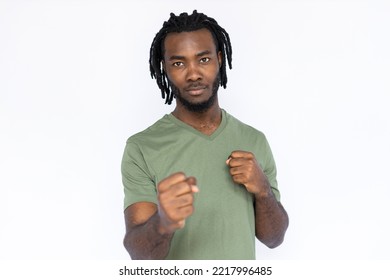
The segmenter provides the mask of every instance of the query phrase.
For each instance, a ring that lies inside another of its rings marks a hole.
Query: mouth
[[[198,96],[200,95],[206,90],[207,86],[197,86],[199,87],[194,87],[188,88],[185,90],[189,95],[194,96]]]

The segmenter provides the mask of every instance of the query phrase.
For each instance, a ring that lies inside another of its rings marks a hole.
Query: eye
[[[210,61],[210,58],[206,57],[202,58],[200,60],[201,63],[206,63]]]
[[[172,66],[177,67],[183,66],[184,65],[183,62],[177,61],[179,62],[174,62],[172,65]]]

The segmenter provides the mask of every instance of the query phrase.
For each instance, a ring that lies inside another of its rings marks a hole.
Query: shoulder
[[[132,143],[137,144],[141,144],[150,140],[155,139],[159,137],[165,132],[165,133],[171,129],[173,128],[172,123],[169,119],[168,115],[164,115],[161,119],[158,120],[153,124],[142,131],[139,132],[134,134],[127,139],[126,143],[128,144]]]
[[[127,139],[122,160],[122,165],[128,169],[128,165],[136,163],[136,165],[141,166],[146,171],[147,167],[145,160],[145,155],[155,152],[159,146],[158,142],[163,132],[167,130],[166,128],[170,126],[170,122],[166,115],[142,131],[136,133],[131,136]]]

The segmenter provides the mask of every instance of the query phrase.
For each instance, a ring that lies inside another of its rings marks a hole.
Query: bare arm
[[[263,243],[270,248],[274,248],[278,246],[283,242],[285,233],[287,229],[289,221],[287,213],[280,202],[278,202],[274,196],[267,178],[252,153],[241,151],[233,151],[227,162],[230,168],[230,173],[233,179],[233,181],[246,187],[249,192],[254,194],[255,198],[255,225],[256,237]]]
[[[124,213],[126,226],[126,232],[124,240],[124,245],[132,259],[163,259],[168,254],[170,242],[173,236],[173,233],[163,233],[159,231],[160,223],[156,204],[145,202],[139,202],[127,207]]]
[[[193,210],[193,193],[198,191],[195,178],[191,177],[187,177],[182,173],[175,173],[160,182],[157,187],[158,193],[158,205],[148,202],[138,202],[126,208],[125,213],[126,232],[124,240],[124,245],[132,259],[164,259],[168,254],[172,237],[177,229],[184,227],[186,218],[192,214]]]
[[[267,196],[255,195],[255,221],[256,237],[263,243],[270,248],[274,248],[278,246],[283,242],[285,233],[287,229],[289,223],[289,219],[287,213],[281,203],[277,201],[273,194],[271,189],[268,183],[269,193]]]

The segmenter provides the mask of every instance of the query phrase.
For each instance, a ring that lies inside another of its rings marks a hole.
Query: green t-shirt
[[[200,191],[195,193],[194,212],[186,221],[185,228],[175,231],[167,259],[255,259],[255,236],[254,197],[242,186],[236,184],[232,181],[226,161],[231,152],[237,150],[252,152],[268,178],[277,201],[281,198],[277,187],[275,163],[269,146],[264,134],[238,120],[222,110],[222,121],[217,130],[210,136],[205,135],[174,117],[172,114],[167,115],[145,130],[128,138],[122,162],[122,176],[125,195],[124,204],[125,208],[134,203],[143,201],[157,203],[156,188],[159,181],[176,172],[183,172],[188,176],[195,176]]]

